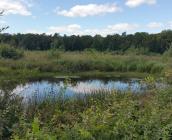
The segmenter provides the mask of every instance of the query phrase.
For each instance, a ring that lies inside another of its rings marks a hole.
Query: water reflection
[[[26,100],[33,100],[41,101],[47,99],[54,99],[64,94],[66,98],[67,97],[72,97],[76,95],[82,96],[85,94],[90,94],[94,92],[102,90],[105,91],[111,91],[113,90],[125,92],[126,91],[130,91],[133,93],[141,93],[147,90],[148,90],[148,86],[145,84],[141,84],[141,80],[139,79],[100,79],[74,79],[67,82],[67,85],[65,81],[65,80],[54,80],[50,79],[52,80],[43,80],[39,81],[29,82],[25,84],[18,85],[15,89],[11,92],[21,96]],[[164,86],[168,86],[163,83],[156,83],[157,88],[164,88]]]
[[[25,98],[27,98],[35,96],[35,94],[42,96],[49,94],[51,94],[48,96],[52,96],[52,93],[54,94],[58,94],[60,92],[65,88],[65,92],[64,90],[66,96],[72,96],[76,94],[89,94],[93,92],[94,91],[104,90],[107,91],[116,90],[123,91],[127,91],[129,90],[135,93],[140,92],[144,89],[144,86],[140,84],[140,80],[138,79],[123,80],[119,79],[109,80],[104,80],[94,79],[92,80],[72,80],[71,82],[66,85],[64,81],[50,81],[46,80],[33,82],[26,83],[25,85],[18,85],[13,91],[13,93],[21,95]],[[54,95],[53,96],[57,96],[55,95]]]

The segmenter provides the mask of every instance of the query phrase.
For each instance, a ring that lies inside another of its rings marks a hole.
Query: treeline
[[[29,50],[47,50],[52,48],[61,49],[62,49],[66,51],[83,51],[85,50],[94,49],[98,51],[109,51],[124,52],[130,50],[132,51],[132,49],[141,50],[142,52],[163,53],[172,46],[172,30],[166,30],[156,34],[151,34],[144,32],[138,32],[134,34],[128,34],[124,33],[121,35],[117,34],[111,35],[104,37],[97,35],[93,37],[88,35],[82,36],[74,36],[76,35],[69,36],[63,35],[65,36],[61,36],[58,34],[51,35],[41,34],[13,34],[15,35],[7,34],[0,34],[0,43],[7,44],[11,45],[15,47],[24,49]]]

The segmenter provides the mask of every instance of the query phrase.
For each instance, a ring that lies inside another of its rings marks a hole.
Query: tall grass
[[[44,74],[50,76],[58,74],[64,75],[73,74],[73,75],[84,72],[87,73],[92,73],[93,71],[102,72],[132,72],[156,74],[163,74],[166,69],[170,64],[171,61],[165,62],[158,56],[143,56],[121,55],[114,55],[110,53],[101,53],[97,52],[93,53],[87,52],[55,52],[45,51],[46,52],[40,51],[25,51],[23,57],[17,60],[7,59],[0,59],[0,74],[1,72],[0,78],[5,77],[10,78],[15,77],[19,79],[21,78],[34,77],[38,77]]]
[[[1,58],[10,59],[18,59],[22,57],[23,56],[23,52],[20,50],[8,45],[4,44],[0,44],[0,56]]]
[[[117,71],[118,72],[138,72],[157,73],[161,73],[164,68],[164,64],[158,61],[154,60],[150,60],[148,61],[146,57],[142,56],[115,56],[108,54],[93,54],[95,55],[87,54],[83,54],[85,53],[79,54],[73,54],[66,53],[68,54],[64,54],[63,58],[57,61],[58,65],[63,66],[60,68],[64,71],[70,71],[74,72],[87,71],[97,70],[107,72]]]

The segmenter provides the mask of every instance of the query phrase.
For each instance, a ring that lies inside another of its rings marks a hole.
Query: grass
[[[120,55],[114,55],[110,53],[104,53],[72,52],[60,52],[52,54],[50,51],[41,52],[43,51],[25,51],[23,57],[17,60],[7,59],[0,59],[0,79],[8,78],[13,79],[28,79],[34,77],[39,77],[43,76],[43,77],[47,76],[54,77],[60,75],[71,75],[78,76],[82,75],[86,76],[87,75],[89,76],[94,74],[98,76],[103,76],[102,72],[110,75],[116,75],[119,73],[133,73],[140,75],[140,73],[159,74],[163,75],[165,70],[170,64],[170,60],[164,62],[162,58],[158,56],[142,56]]]
[[[156,56],[131,55],[115,55],[109,52],[108,53],[104,52],[105,53],[95,52],[63,52],[57,51],[52,53],[52,51],[24,51],[23,57],[16,60],[12,59],[8,59],[0,58],[0,86],[2,90],[7,88],[11,89],[17,85],[17,84],[26,82],[32,80],[47,78],[70,77],[96,78],[110,78],[108,77],[114,78],[118,77],[137,78],[143,78],[149,75],[153,75],[156,77],[164,76],[168,77],[170,82],[172,77],[171,72],[172,67],[171,64],[171,58],[169,57],[164,58],[158,55]]]

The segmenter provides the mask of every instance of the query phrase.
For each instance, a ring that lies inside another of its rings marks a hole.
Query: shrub
[[[142,139],[151,140],[170,140],[172,137],[172,122],[171,115],[172,103],[171,105],[172,97],[172,88],[160,90],[154,88],[154,90],[150,92],[142,94],[135,95],[128,92],[121,94],[121,92],[112,92],[112,93],[100,91],[95,94],[90,95],[86,94],[84,98],[71,99],[67,100],[63,100],[63,104],[60,104],[62,100],[58,100],[52,103],[48,101],[35,105],[38,110],[32,110],[30,109],[26,111],[25,119],[23,119],[23,122],[19,122],[18,126],[14,130],[13,136],[15,140],[31,139],[38,140],[49,140],[47,139],[56,140],[54,139],[61,140],[129,140],[133,139],[144,140]],[[156,80],[150,76],[145,78],[143,82],[147,83],[151,86],[154,86]],[[30,120],[29,114],[33,114],[33,116]],[[32,104],[30,104],[30,108],[32,108]]]
[[[20,115],[21,111],[22,111],[21,101],[22,99],[18,96],[10,93],[6,91],[7,92],[2,92],[1,90],[0,95],[0,140],[4,140],[8,137],[10,137],[12,133],[13,133],[12,128],[14,124],[18,123],[18,122]]]
[[[54,58],[59,59],[60,58],[63,51],[59,49],[52,48],[52,49],[48,51],[48,54],[49,58]]]
[[[172,44],[171,44],[169,49],[165,52],[164,51],[164,56],[171,57],[172,57]]]
[[[4,45],[0,45],[0,57],[7,59],[18,59],[22,57],[23,56],[23,52],[21,50],[17,49],[14,48],[8,45],[2,44]]]

